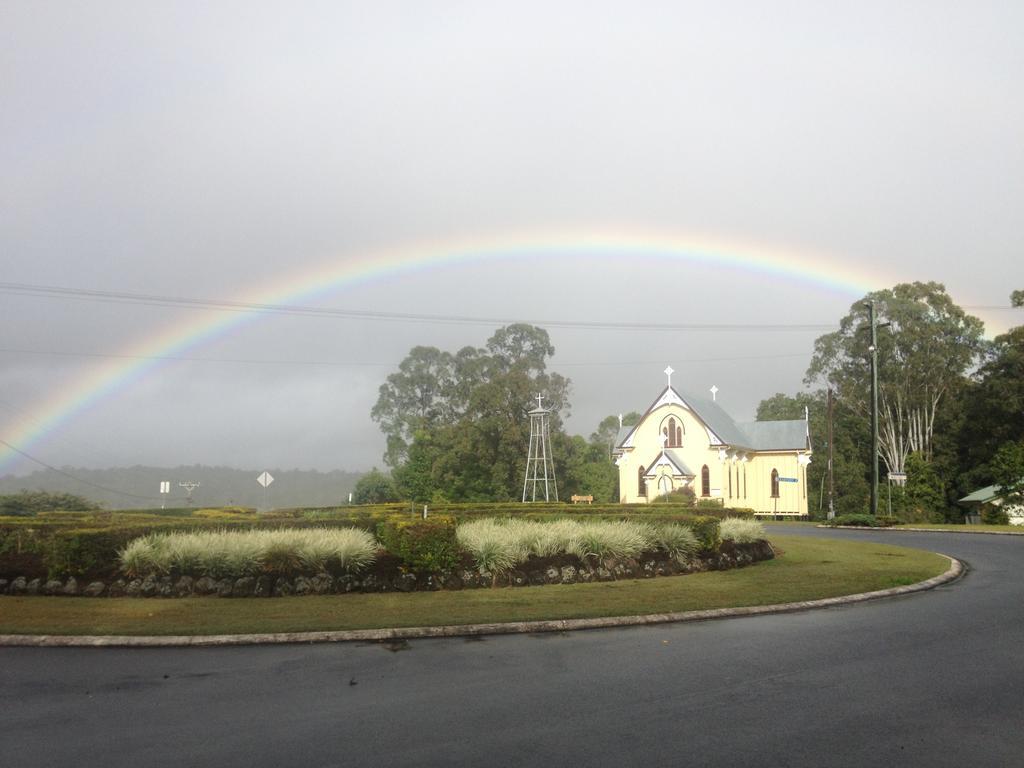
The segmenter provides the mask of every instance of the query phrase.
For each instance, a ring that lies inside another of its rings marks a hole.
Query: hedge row
[[[359,527],[374,533],[376,526],[354,526],[350,521],[340,520],[311,521],[270,519],[261,521],[241,520],[236,522],[180,520],[173,524],[152,524],[81,528],[59,525],[30,527],[0,524],[0,578],[23,576],[31,578],[107,578],[118,574],[118,555],[132,540],[154,532],[189,532],[199,530],[234,530],[323,527]]]
[[[83,528],[55,525],[32,528],[0,524],[0,578],[23,576],[30,578],[110,578],[118,573],[118,554],[134,539],[156,532],[189,532],[214,527],[229,530],[323,527],[357,527],[376,535],[390,553],[400,558],[409,569],[420,572],[442,570],[452,567],[459,556],[454,531],[457,523],[473,516],[431,515],[425,520],[404,513],[381,516],[363,511],[359,515],[322,519],[293,519],[269,518],[260,520],[214,521],[178,520],[174,525],[131,525]],[[643,519],[652,522],[682,524],[692,530],[702,550],[713,551],[719,547],[719,517],[706,515],[680,514],[663,505],[656,513],[643,515]],[[514,517],[543,521],[569,518],[564,508],[558,511],[520,513]],[[588,515],[587,519],[617,521],[630,516],[620,514]]]

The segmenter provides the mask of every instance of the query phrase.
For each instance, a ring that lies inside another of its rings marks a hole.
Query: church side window
[[[728,495],[731,499],[733,495],[733,471],[731,466],[727,467],[728,477]]]
[[[701,470],[701,488],[702,496],[706,497],[710,496],[710,475],[708,466],[704,465]]]
[[[771,498],[778,498],[780,494],[779,493],[779,475],[777,469],[772,468],[771,477]]]
[[[641,465],[638,470],[638,495],[642,496],[646,496],[647,492],[645,474],[645,468]]]

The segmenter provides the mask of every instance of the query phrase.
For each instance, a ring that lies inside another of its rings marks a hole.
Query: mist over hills
[[[363,472],[266,469],[275,479],[266,492],[256,479],[264,469],[252,470],[213,466],[194,465],[169,468],[141,466],[101,469],[62,468],[60,472],[47,469],[20,476],[10,475],[0,477],[0,495],[27,490],[74,493],[96,502],[108,509],[122,509],[188,506],[187,492],[179,483],[188,481],[201,483],[192,493],[194,507],[236,505],[254,507],[330,506],[344,503]],[[170,481],[170,493],[163,497],[159,492],[161,481]]]

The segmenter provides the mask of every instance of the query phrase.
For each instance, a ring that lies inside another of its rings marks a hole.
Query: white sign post
[[[265,471],[258,476],[257,481],[263,487],[264,491],[263,495],[264,499],[264,511],[268,510],[267,503],[267,487],[275,480],[269,472]]]
[[[170,481],[160,481],[160,493],[162,497],[170,493]],[[165,508],[165,500],[162,498],[161,510]]]

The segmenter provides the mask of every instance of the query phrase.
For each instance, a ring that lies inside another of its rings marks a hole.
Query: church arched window
[[[771,477],[771,498],[778,498],[780,494],[779,493],[779,475],[777,469],[772,468]]]
[[[646,496],[647,492],[645,474],[645,468],[641,465],[638,470],[638,496]]]
[[[681,421],[677,421],[674,417],[670,417],[663,421],[661,427],[662,440],[666,448],[671,448],[682,447],[684,431]]]
[[[710,497],[710,475],[708,466],[704,465],[701,470],[701,495],[704,497]]]

